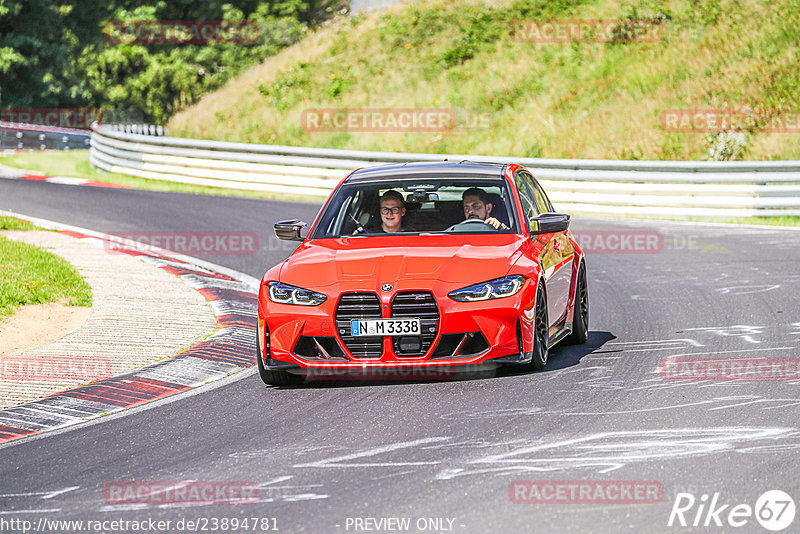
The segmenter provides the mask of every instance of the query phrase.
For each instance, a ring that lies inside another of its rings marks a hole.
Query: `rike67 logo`
[[[686,527],[727,527],[738,528],[748,526],[747,531],[753,532],[753,519],[765,529],[774,532],[784,531],[794,522],[796,510],[795,502],[789,494],[780,490],[771,490],[763,493],[756,501],[754,506],[742,503],[733,505],[721,499],[720,492],[715,492],[711,497],[704,493],[698,500],[693,493],[678,493],[670,514],[667,526]]]

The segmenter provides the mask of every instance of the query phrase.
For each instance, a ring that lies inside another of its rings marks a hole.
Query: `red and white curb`
[[[130,186],[123,185],[100,181],[82,178],[57,176],[49,176],[42,174],[33,174],[29,171],[4,166],[0,166],[0,178],[7,179],[13,179],[33,181],[37,181],[67,185],[76,185],[98,187],[121,188],[130,188]]]
[[[74,388],[34,401],[0,411],[0,444],[48,431],[66,427],[189,390],[254,366],[254,343],[256,327],[256,292],[260,281],[248,275],[198,259],[159,249],[149,250],[145,254],[140,251],[115,251],[129,254],[179,277],[209,300],[219,325],[219,330],[210,337],[179,354],[134,371]],[[102,233],[0,210],[0,215],[16,217],[33,223],[40,227],[55,230],[80,239],[104,240]]]

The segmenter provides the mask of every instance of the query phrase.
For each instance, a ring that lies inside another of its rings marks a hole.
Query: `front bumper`
[[[525,363],[532,350],[536,286],[527,279],[522,289],[513,296],[488,301],[463,303],[426,290],[406,290],[387,295],[372,293],[375,303],[368,311],[371,318],[397,318],[396,297],[401,294],[427,293],[434,304],[437,317],[423,320],[423,331],[435,323],[435,330],[417,351],[405,351],[400,339],[386,336],[365,340],[349,337],[348,321],[342,319],[342,295],[329,299],[320,306],[296,306],[276,303],[269,300],[264,291],[259,295],[258,331],[264,367],[273,370],[281,369],[305,374],[309,371],[361,369],[422,369],[504,363]],[[366,294],[370,291],[344,293]],[[427,307],[424,313],[432,311]]]

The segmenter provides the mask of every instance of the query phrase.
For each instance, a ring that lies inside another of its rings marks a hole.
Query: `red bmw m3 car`
[[[336,187],[303,238],[304,222],[290,219],[274,224],[278,238],[302,241],[288,259],[267,271],[261,282],[258,300],[257,363],[263,382],[274,385],[300,384],[309,374],[366,369],[469,369],[490,365],[519,365],[535,371],[546,367],[549,349],[558,342],[585,343],[588,329],[588,300],[585,256],[569,230],[570,215],[556,213],[543,188],[526,168],[516,164],[498,164],[463,161],[388,165],[355,170]]]

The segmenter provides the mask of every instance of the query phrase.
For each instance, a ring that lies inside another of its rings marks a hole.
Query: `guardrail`
[[[37,150],[58,149],[56,150],[84,149],[89,148],[91,132],[84,130],[0,121],[0,149],[11,150],[33,149]]]
[[[93,165],[107,171],[153,179],[199,185],[317,197],[326,197],[339,180],[355,168],[380,164],[413,161],[513,161],[527,166],[542,183],[557,208],[561,211],[600,214],[719,217],[800,215],[800,161],[734,162],[696,162],[577,160],[361,151],[250,144],[189,139],[130,133],[107,126],[94,126],[92,134],[90,160]]]

